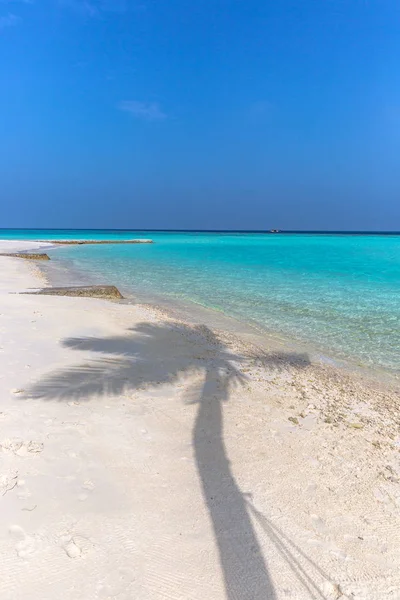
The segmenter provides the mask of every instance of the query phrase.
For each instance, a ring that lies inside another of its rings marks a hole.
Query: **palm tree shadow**
[[[206,370],[204,384],[198,399],[199,407],[193,431],[193,444],[197,468],[204,498],[214,530],[228,600],[273,600],[276,596],[261,549],[246,506],[245,500],[232,473],[223,438],[223,403],[228,400],[230,386],[243,381],[239,371],[217,359]]]
[[[316,582],[318,578],[322,583],[330,580],[329,575],[316,563],[277,526],[256,508],[253,503],[251,494],[244,494],[246,504],[247,504],[249,511],[270,539],[281,556],[295,575],[300,584],[307,590],[309,597],[313,600],[326,600],[326,596],[321,590],[319,586]]]
[[[176,382],[187,373],[199,373],[205,378],[199,397],[188,397],[186,401],[199,404],[192,437],[196,464],[203,495],[213,528],[225,585],[227,600],[275,600],[276,596],[251,519],[248,504],[233,475],[226,452],[223,435],[223,405],[228,399],[232,388],[243,383],[245,377],[238,368],[249,360],[277,370],[288,364],[300,369],[309,364],[307,355],[261,353],[256,356],[244,356],[230,352],[211,330],[205,326],[191,327],[178,323],[149,324],[144,323],[128,331],[127,335],[110,338],[70,338],[63,341],[64,346],[77,350],[99,353],[100,357],[49,375],[32,387],[27,395],[46,400],[88,399],[105,394],[117,395],[146,386]]]

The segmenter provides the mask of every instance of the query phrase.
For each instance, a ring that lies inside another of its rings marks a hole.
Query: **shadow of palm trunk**
[[[230,380],[229,373],[220,374],[222,370],[216,366],[207,368],[205,381],[199,400],[199,407],[193,432],[193,442],[197,467],[205,501],[211,520],[219,553],[226,591],[227,600],[275,600],[275,594],[267,569],[247,508],[245,499],[232,474],[223,439],[223,416],[222,405],[228,398]]]

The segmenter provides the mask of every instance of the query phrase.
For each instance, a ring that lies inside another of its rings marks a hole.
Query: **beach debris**
[[[18,473],[19,472],[15,471],[11,473],[8,473],[10,474],[0,476],[0,487],[1,495],[4,496],[10,491],[14,489],[18,484]]]
[[[112,285],[90,285],[88,286],[76,286],[58,287],[44,288],[30,292],[23,292],[28,294],[45,295],[67,296],[74,297],[88,297],[106,299],[124,299],[118,288]]]
[[[287,419],[293,423],[293,424],[298,425],[299,425],[299,422],[297,418],[292,416]]]
[[[29,260],[50,260],[50,257],[45,253],[30,253],[19,252],[15,253],[1,253],[0,256],[9,257],[21,258]]]
[[[11,393],[15,394],[19,394],[25,392],[25,391],[26,390],[22,389],[13,388],[12,390],[11,388]]]
[[[383,468],[386,470],[380,472],[380,476],[387,481],[394,483],[399,483],[400,481],[400,477],[399,477],[397,472],[395,471],[391,465],[387,465]]]
[[[364,428],[364,424],[360,423],[348,423],[349,427],[356,429],[362,429]]]
[[[82,485],[81,487],[86,490],[93,491],[95,488],[95,484],[90,480],[86,480]]]
[[[9,487],[5,487],[7,488],[3,491],[2,496],[4,496],[8,493],[6,492],[13,490],[17,485],[17,480],[14,481],[14,482],[9,485]]]

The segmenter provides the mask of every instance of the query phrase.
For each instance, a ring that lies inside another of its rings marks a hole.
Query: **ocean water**
[[[126,290],[191,301],[223,312],[281,336],[311,345],[321,353],[396,372],[400,369],[400,235],[281,234],[271,235],[256,233],[211,233],[76,231],[14,231],[0,231],[0,238],[19,239],[64,239],[77,237],[85,239],[119,239],[129,237],[147,237],[155,240],[153,245],[119,245],[64,247],[49,251],[53,259],[72,261],[77,268],[85,270],[104,282],[117,284]]]

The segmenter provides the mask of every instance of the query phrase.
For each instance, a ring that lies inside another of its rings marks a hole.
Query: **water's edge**
[[[111,284],[116,286],[124,296],[122,303],[134,305],[139,304],[163,311],[169,316],[180,321],[193,325],[204,324],[215,330],[225,331],[237,336],[245,341],[268,351],[284,351],[306,353],[312,362],[321,364],[380,383],[399,386],[399,378],[391,371],[362,364],[355,360],[339,358],[332,352],[322,352],[310,343],[287,337],[240,318],[234,317],[216,309],[204,306],[195,302],[184,299],[173,298],[152,292],[137,291],[119,284],[118,280],[105,281],[103,277],[98,277],[92,272],[77,267],[73,260],[62,258],[52,259],[52,261],[38,264],[38,268],[51,286]],[[54,246],[52,250],[58,249],[63,246]]]

